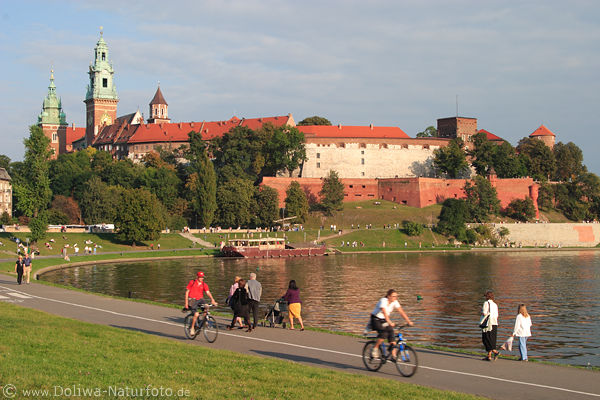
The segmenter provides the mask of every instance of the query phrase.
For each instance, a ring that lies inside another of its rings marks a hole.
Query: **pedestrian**
[[[32,262],[31,258],[29,254],[26,254],[24,259],[23,260],[24,267],[23,270],[23,274],[26,279],[26,283],[29,284],[30,282],[30,276],[32,269]]]
[[[301,331],[304,331],[303,321],[301,317],[301,302],[298,288],[295,280],[291,280],[289,283],[288,289],[283,297],[288,303],[288,313],[290,326],[290,330],[294,330],[294,318],[298,319],[301,327]]]
[[[23,259],[21,254],[19,254],[15,266],[15,271],[17,274],[17,282],[20,286],[21,285],[23,276],[24,266]]]
[[[231,324],[227,326],[227,330],[232,330],[238,318],[243,318],[248,328],[245,332],[252,332],[252,326],[249,319],[249,294],[246,285],[246,281],[243,279],[239,279],[237,283],[238,283],[238,287],[232,296],[231,300],[232,308],[234,312],[234,315],[232,319]]]
[[[527,343],[528,337],[531,337],[531,328],[532,324],[530,315],[529,315],[525,304],[519,304],[518,309],[518,313],[516,317],[515,324],[513,332],[513,336],[518,338],[519,342],[520,361],[528,361],[527,349],[526,345]]]
[[[496,348],[498,321],[498,307],[494,300],[494,292],[490,290],[485,293],[486,300],[484,303],[482,309],[482,318],[480,322],[480,327],[482,330],[482,339],[487,355],[484,360],[489,361],[496,360],[500,353]]]
[[[250,278],[247,283],[247,289],[249,293],[249,309],[253,315],[253,323],[252,328],[255,329],[257,325],[258,321],[258,311],[260,300],[262,293],[262,286],[260,282],[256,280],[257,275],[253,272],[254,273],[250,273]]]
[[[228,297],[226,302],[231,308],[234,312],[235,315],[235,311],[232,300],[233,295],[239,286],[239,282],[241,278],[240,276],[235,276],[234,282],[235,283],[231,285]],[[240,326],[240,329],[244,327],[242,320],[239,316],[237,319],[236,317],[236,322],[238,322]]]

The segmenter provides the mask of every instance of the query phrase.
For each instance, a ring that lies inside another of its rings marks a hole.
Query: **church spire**
[[[60,98],[57,97],[56,88],[54,81],[54,72],[51,68],[50,82],[47,96],[43,99],[42,111],[38,117],[38,124],[66,125],[66,116],[62,109],[62,104]]]
[[[150,118],[148,119],[148,123],[169,123],[171,118],[168,118],[168,105],[164,97],[160,88],[160,83],[158,83],[158,87],[155,94],[153,98],[149,104]]]

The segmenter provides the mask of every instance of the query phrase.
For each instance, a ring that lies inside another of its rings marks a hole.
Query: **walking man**
[[[249,294],[249,309],[253,316],[253,324],[252,328],[255,329],[257,325],[258,321],[258,310],[261,296],[262,292],[262,286],[260,282],[256,280],[257,275],[253,272],[254,273],[250,273],[250,278],[246,284]]]
[[[24,265],[23,261],[22,256],[21,254],[18,255],[18,259],[16,262],[15,267],[15,271],[17,274],[17,282],[20,286],[22,282],[23,271]]]
[[[30,256],[27,252],[23,261],[24,266],[24,270],[23,274],[26,279],[26,283],[29,284],[30,282],[30,276],[32,269],[32,261]]]

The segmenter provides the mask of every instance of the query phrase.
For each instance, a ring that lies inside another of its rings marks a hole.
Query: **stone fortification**
[[[600,224],[596,223],[512,223],[510,224],[493,224],[496,231],[502,227],[509,229],[508,239],[517,245],[541,247],[595,247],[600,241]]]

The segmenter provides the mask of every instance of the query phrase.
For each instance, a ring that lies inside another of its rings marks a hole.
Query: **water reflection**
[[[510,335],[519,303],[526,303],[533,320],[532,337],[529,343],[532,355],[552,361],[583,365],[599,365],[600,326],[600,302],[597,297],[600,287],[600,255],[594,251],[540,253],[430,254],[394,254],[352,255],[329,257],[256,260],[238,260],[212,259],[145,262],[77,267],[44,274],[43,279],[98,292],[127,297],[130,292],[135,297],[170,303],[182,304],[186,284],[200,268],[207,274],[207,281],[215,298],[223,302],[235,274],[244,277],[256,271],[264,289],[263,303],[272,303],[284,293],[290,279],[295,279],[301,289],[304,317],[309,325],[357,333],[361,332],[376,301],[391,287],[398,289],[399,299],[417,326],[409,332],[410,341],[473,350],[481,350],[480,335],[477,327],[484,291],[494,289],[500,310],[499,342]]]

